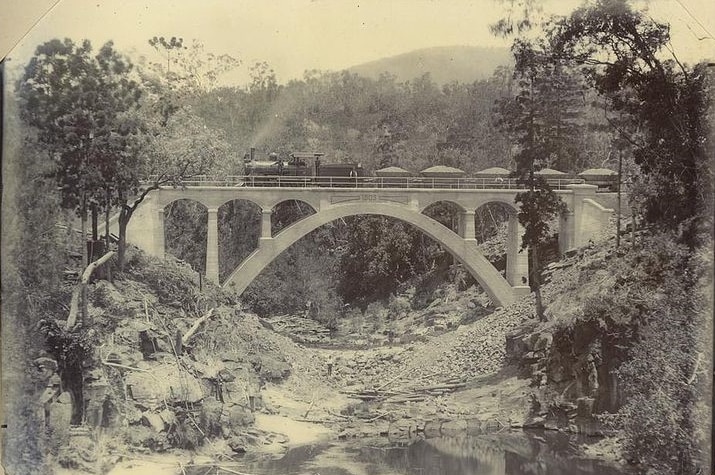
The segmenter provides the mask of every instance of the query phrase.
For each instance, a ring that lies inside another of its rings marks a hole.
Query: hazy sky
[[[122,52],[154,55],[146,40],[153,36],[179,36],[187,40],[198,38],[204,43],[207,51],[229,54],[244,61],[240,73],[246,78],[248,67],[256,61],[267,61],[275,70],[280,82],[302,77],[303,71],[310,69],[339,70],[360,63],[425,47],[455,45],[508,46],[508,42],[491,36],[487,27],[504,14],[504,7],[496,0],[276,0],[270,1],[248,0],[93,0],[59,0],[8,55],[12,64],[24,63],[39,43],[55,37],[89,38],[96,48],[111,38]],[[673,43],[680,57],[688,61],[715,57],[715,0],[649,0],[650,10],[654,18],[668,21],[672,24]],[[9,25],[19,27],[33,12],[27,7],[19,7],[30,0],[5,0],[16,6],[3,11],[0,29]],[[566,14],[580,2],[572,0],[543,0],[547,11]],[[31,0],[50,5],[56,0]],[[0,37],[4,45],[9,44],[7,38]],[[696,37],[711,37],[701,41]]]

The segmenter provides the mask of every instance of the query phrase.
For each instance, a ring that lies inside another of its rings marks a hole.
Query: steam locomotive
[[[251,148],[250,152],[244,156],[245,175],[251,178],[252,184],[257,185],[269,186],[273,184],[304,186],[308,184],[331,186],[343,184],[348,185],[365,176],[364,169],[360,163],[321,163],[322,152],[292,152],[287,161],[280,157],[275,153],[270,153],[267,160],[256,160],[255,149]]]

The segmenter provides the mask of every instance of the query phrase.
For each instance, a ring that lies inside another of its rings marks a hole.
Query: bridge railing
[[[318,177],[306,176],[229,176],[217,177],[205,175],[197,175],[181,182],[181,186],[194,187],[282,187],[317,188],[367,188],[390,189],[456,189],[469,190],[492,189],[522,189],[525,187],[512,178],[477,178],[385,177],[338,177],[322,176]],[[547,183],[554,189],[565,189],[567,185],[576,184],[584,184],[584,179],[548,179]]]

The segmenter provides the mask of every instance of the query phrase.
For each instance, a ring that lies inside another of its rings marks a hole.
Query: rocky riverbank
[[[577,432],[584,426],[571,424],[576,416],[589,419],[594,405],[559,407],[566,411],[564,422],[550,393],[544,389],[555,377],[542,366],[552,354],[553,338],[532,316],[533,303],[529,297],[506,308],[493,309],[474,288],[460,292],[453,287],[442,289],[424,309],[386,314],[392,323],[383,327],[382,336],[401,328],[410,328],[395,339],[383,338],[372,346],[351,344],[367,332],[348,321],[349,331],[330,331],[313,322],[303,327],[303,316],[277,317],[265,320],[246,312],[217,289],[195,290],[191,275],[176,264],[149,261],[109,283],[101,280],[92,286],[90,311],[96,347],[93,363],[84,373],[87,433],[78,434],[70,425],[71,413],[60,404],[75,397],[53,399],[46,407],[50,429],[67,440],[57,442],[58,463],[74,472],[100,473],[115,465],[130,473],[133,464],[166,463],[175,469],[180,465],[236,460],[248,452],[281,454],[294,445],[320,441],[375,436],[386,443],[403,442],[425,437],[488,432],[518,427],[537,427]],[[320,336],[310,347],[308,335]]]

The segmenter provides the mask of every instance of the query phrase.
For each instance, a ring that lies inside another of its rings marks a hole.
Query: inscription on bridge
[[[362,201],[363,202],[393,202],[403,204],[407,204],[409,200],[408,196],[404,195],[370,193],[369,193],[364,193],[360,194],[340,195],[332,195],[330,199],[331,204],[336,204],[348,202]]]

